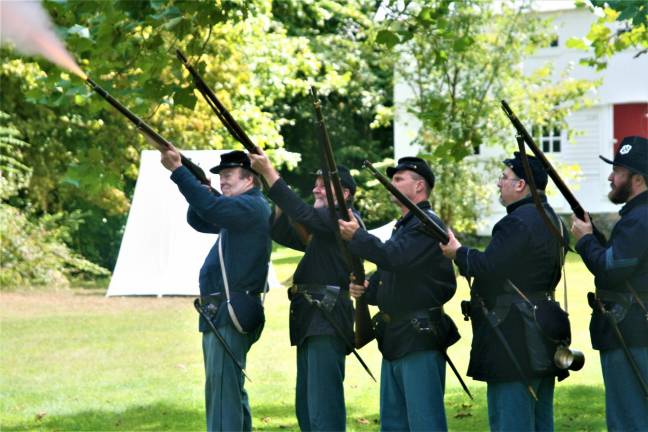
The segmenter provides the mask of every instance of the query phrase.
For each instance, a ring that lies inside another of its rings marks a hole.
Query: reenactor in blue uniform
[[[260,155],[251,155],[252,165],[266,180],[269,187],[268,195],[277,204],[272,230],[272,238],[280,244],[304,252],[293,276],[293,286],[289,289],[290,307],[290,338],[292,346],[297,346],[297,370],[295,404],[297,417],[300,429],[306,431],[340,431],[346,429],[346,413],[344,397],[345,358],[351,351],[353,340],[353,309],[348,290],[350,270],[341,253],[335,235],[337,227],[329,212],[323,177],[318,175],[313,189],[314,205],[307,204],[293,192],[270,163],[262,151]],[[345,197],[350,207],[357,186],[348,169],[338,165],[338,170]],[[319,301],[344,334],[340,335],[312,301]],[[311,235],[310,242],[304,243],[291,223],[301,224]],[[354,210],[354,217],[360,220],[359,214]]]
[[[608,178],[611,188],[608,197],[615,204],[625,204],[620,211],[621,218],[613,228],[609,241],[605,244],[595,236],[588,215],[584,222],[573,216],[572,232],[577,240],[576,248],[589,270],[595,275],[596,295],[589,298],[593,311],[590,326],[590,332],[593,348],[600,351],[600,358],[605,387],[606,413],[608,430],[644,431],[648,429],[648,318],[648,218],[648,138],[633,136],[624,138],[612,161],[601,156],[602,160],[614,166]]]
[[[477,380],[487,382],[488,411],[490,428],[494,431],[553,431],[553,398],[556,375],[564,376],[567,371],[559,371],[553,364],[553,352],[547,349],[539,334],[533,314],[535,304],[554,298],[554,290],[560,278],[562,259],[561,247],[566,243],[552,233],[533,202],[520,155],[517,151],[515,157],[504,161],[506,166],[498,182],[501,204],[506,207],[507,215],[493,227],[491,241],[484,252],[462,246],[450,231],[450,243],[441,246],[445,255],[454,260],[462,275],[474,279],[471,289],[471,299],[468,313],[471,317],[473,333],[468,375]],[[565,230],[553,210],[548,204],[544,192],[548,178],[539,160],[529,156],[530,166],[545,213],[565,237]]]
[[[379,348],[383,356],[381,369],[380,410],[381,430],[448,430],[444,406],[445,373],[446,365],[444,354],[446,348],[460,338],[453,322],[443,311],[443,305],[455,294],[456,282],[451,262],[443,256],[436,240],[419,230],[421,224],[406,207],[401,207],[402,216],[398,221],[390,239],[385,243],[361,228],[356,221],[338,221],[343,238],[348,241],[351,252],[376,264],[378,269],[363,285],[351,284],[351,293],[355,297],[365,296],[368,303],[378,306],[380,312],[374,319],[376,323],[375,330]],[[429,197],[434,184],[434,175],[426,162],[413,156],[399,159],[398,165],[387,170],[394,186],[433,218],[438,225],[444,226],[430,208]]]
[[[219,175],[222,195],[213,193],[210,189],[200,184],[187,168],[181,164],[179,152],[174,148],[162,151],[162,164],[172,172],[171,177],[189,204],[187,222],[199,232],[219,234],[219,238],[208,254],[200,271],[199,280],[201,305],[209,311],[211,320],[227,347],[218,339],[201,314],[198,328],[202,333],[202,342],[206,380],[205,387],[207,431],[248,431],[252,429],[251,414],[242,370],[237,365],[245,366],[247,353],[262,331],[264,319],[260,294],[265,291],[271,249],[270,228],[269,223],[271,212],[269,205],[258,187],[258,179],[250,167],[250,162],[245,152],[237,151],[223,154],[219,165],[210,170]],[[225,304],[233,304],[233,310]]]

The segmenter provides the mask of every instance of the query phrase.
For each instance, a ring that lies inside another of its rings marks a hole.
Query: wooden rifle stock
[[[363,161],[363,166],[369,169],[373,175],[387,190],[420,221],[424,231],[438,239],[441,243],[446,244],[450,241],[447,232],[432,219],[429,214],[421,209],[394,186],[391,183],[388,178],[381,173],[367,160]]]
[[[337,230],[337,236],[340,250],[352,273],[352,281],[358,284],[365,284],[365,274],[362,260],[358,257],[351,254],[346,243],[341,239],[337,225],[337,218],[347,221],[351,221],[345,200],[342,186],[328,133],[321,110],[321,105],[315,89],[311,87],[310,91],[313,98],[313,103],[320,131],[320,141],[322,149],[323,163],[322,174],[327,193],[327,200],[333,223]],[[356,302],[354,338],[355,348],[361,348],[375,338],[368,305],[364,297],[360,297]],[[332,196],[331,185],[332,183],[339,213],[335,213],[335,203]]]
[[[172,144],[159,134],[149,125],[109,94],[108,92],[91,79],[87,77],[86,82],[90,87],[94,91],[101,96],[135,125],[135,127],[152,140],[157,145],[159,150],[169,149]],[[180,152],[181,162],[197,179],[201,183],[211,187],[210,183],[202,169],[181,153]],[[218,193],[215,189],[211,188],[213,192]]]
[[[241,144],[250,153],[259,154],[259,149],[252,141],[210,88],[207,85],[201,76],[189,62],[183,53],[178,49],[176,49],[176,55],[193,78],[194,83],[206,102],[222,123],[233,138]],[[301,241],[304,245],[308,244],[310,238],[310,234],[305,227],[299,224],[291,223]],[[261,179],[267,191],[268,186],[262,176]]]

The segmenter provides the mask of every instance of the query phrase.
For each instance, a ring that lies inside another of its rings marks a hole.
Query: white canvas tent
[[[218,235],[197,233],[186,223],[187,202],[170,179],[170,172],[161,165],[159,152],[155,150],[144,150],[141,155],[140,169],[125,230],[116,264],[106,296],[149,295],[199,295],[198,278],[200,268],[208,252],[216,240]],[[221,151],[211,150],[182,151],[189,158],[206,171],[218,163]],[[279,286],[271,266],[269,278],[270,288]],[[213,186],[218,186],[218,176],[211,174]]]
[[[368,231],[373,235],[380,239],[383,243],[387,242],[390,238],[396,222],[395,220],[394,220],[382,226]]]

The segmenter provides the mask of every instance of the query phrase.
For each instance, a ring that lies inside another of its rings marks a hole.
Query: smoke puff
[[[58,38],[53,29],[53,25],[48,14],[43,8],[39,0],[0,0],[0,44],[12,43],[17,51],[28,55],[39,54],[62,67],[84,78],[85,74],[78,66],[71,55],[66,50],[63,44]]]

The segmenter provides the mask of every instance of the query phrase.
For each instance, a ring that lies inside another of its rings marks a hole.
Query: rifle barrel
[[[161,148],[169,148],[170,143],[154,130],[145,122],[113,97],[109,93],[90,78],[87,78],[86,81],[93,90],[102,97],[126,117],[140,130],[157,143]]]
[[[86,81],[90,88],[105,99],[109,103],[133,123],[137,129],[153,140],[158,146],[160,151],[171,147],[171,143],[158,133],[149,125],[113,97],[104,89],[88,77]],[[180,152],[181,163],[190,170],[195,177],[203,184],[210,186],[210,182],[207,178],[203,170]]]
[[[320,129],[321,139],[323,146],[323,153],[326,160],[326,167],[328,168],[334,190],[341,219],[348,222],[350,219],[348,212],[338,171],[336,162],[333,154],[331,142],[321,109],[321,103],[318,97],[315,89],[311,87],[310,91],[313,99],[313,103],[317,119]]]
[[[347,243],[342,240],[337,225],[337,217],[346,221],[350,220],[335,159],[333,155],[332,147],[321,109],[321,104],[318,98],[315,88],[311,87],[310,91],[320,131],[319,141],[320,141],[322,165],[322,175],[324,182],[329,210],[333,225],[336,226],[335,235],[339,249],[352,274],[352,278],[355,283],[362,284],[366,277],[362,260],[357,256],[352,255]],[[362,297],[356,299],[356,312],[354,318],[354,340],[355,348],[361,348],[375,338],[371,321],[371,317],[366,299]],[[354,353],[370,375],[375,379],[354,349]],[[339,213],[336,215],[334,194],[332,189],[334,189]]]
[[[259,153],[256,146],[229,112],[205,82],[201,76],[189,62],[184,54],[178,49],[176,49],[176,55],[183,65],[191,75],[197,88],[200,92],[208,104],[226,128],[232,137],[242,144],[247,151],[255,154]]]
[[[526,143],[535,155],[542,163],[547,173],[568,203],[576,216],[581,220],[585,220],[585,211],[581,205],[541,150],[539,148],[532,137],[518,118],[505,100],[501,100],[501,105],[503,110],[516,129],[519,135],[521,135]]]

